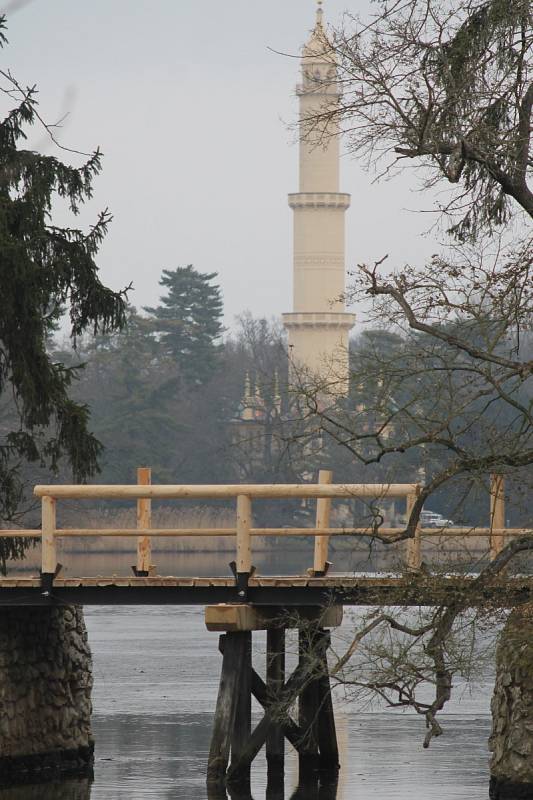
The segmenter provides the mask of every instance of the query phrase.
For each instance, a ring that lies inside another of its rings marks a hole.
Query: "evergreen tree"
[[[87,329],[103,332],[120,328],[124,321],[125,303],[123,293],[111,291],[101,283],[94,259],[110,219],[106,210],[87,233],[75,227],[61,227],[53,224],[52,207],[57,198],[63,198],[74,215],[85,200],[91,197],[93,180],[101,167],[101,154],[97,149],[81,167],[68,166],[56,157],[20,148],[29,127],[42,124],[56,145],[53,133],[39,113],[35,88],[21,87],[9,71],[0,71],[3,82],[0,88],[15,105],[0,123],[0,397],[13,396],[16,418],[12,426],[4,425],[0,431],[0,521],[12,520],[24,495],[20,467],[29,460],[56,469],[62,457],[71,465],[75,480],[81,481],[96,472],[101,445],[89,430],[89,409],[84,403],[72,401],[69,390],[77,369],[54,360],[47,351],[47,341],[67,305],[70,317],[71,336],[74,340]],[[6,558],[22,557],[25,547],[23,539],[0,539],[0,568],[5,569]],[[5,44],[5,18],[0,16],[0,47]]]
[[[85,369],[74,391],[76,397],[83,398],[89,404],[94,432],[107,446],[100,460],[104,483],[127,483],[135,480],[136,468],[143,465],[151,465],[158,481],[173,482],[174,476],[172,468],[175,462],[176,439],[183,427],[177,395],[164,390],[176,370],[171,358],[160,353],[160,346],[148,327],[147,320],[137,314],[134,307],[127,308],[127,324],[122,331],[94,337],[83,342],[80,355],[85,364]],[[63,359],[72,358],[72,354],[64,353]]]
[[[165,354],[173,358],[185,380],[196,385],[204,385],[214,373],[221,350],[220,339],[223,330],[222,321],[223,305],[219,286],[210,283],[218,273],[199,273],[191,265],[170,270],[164,270],[159,284],[169,292],[160,299],[160,305],[155,308],[144,308],[151,316],[151,328],[157,335]]]

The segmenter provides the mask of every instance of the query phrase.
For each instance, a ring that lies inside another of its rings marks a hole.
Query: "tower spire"
[[[323,16],[324,12],[322,6],[323,0],[317,0],[316,19],[316,26],[322,28],[323,26]]]

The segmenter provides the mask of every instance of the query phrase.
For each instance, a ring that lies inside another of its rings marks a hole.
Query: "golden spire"
[[[252,403],[251,382],[248,370],[245,374],[244,387],[244,394],[241,403],[241,412],[240,416],[241,420],[246,421],[252,420],[254,415],[253,412]]]
[[[277,368],[275,369],[274,378],[273,401],[273,406],[279,416],[281,413],[281,397],[280,390],[279,373]]]

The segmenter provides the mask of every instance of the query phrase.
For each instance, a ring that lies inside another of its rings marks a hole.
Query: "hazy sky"
[[[81,219],[88,224],[100,208],[108,206],[115,217],[99,258],[103,279],[116,289],[134,281],[131,300],[137,307],[155,304],[160,294],[158,283],[161,270],[191,263],[200,271],[217,271],[223,291],[227,325],[244,309],[267,317],[291,310],[292,222],[286,194],[297,189],[297,147],[288,123],[293,123],[297,109],[294,88],[298,78],[298,60],[271,50],[297,55],[314,21],[315,0],[36,0],[26,5],[18,0],[19,8],[8,16],[8,46],[2,53],[3,66],[11,68],[21,82],[39,85],[41,113],[51,122],[70,112],[59,135],[65,145],[85,150],[100,146],[105,155],[103,174],[97,179],[94,199]],[[423,202],[406,181],[372,184],[372,178],[352,158],[343,158],[341,190],[352,193],[352,206],[347,215],[347,266],[390,253],[393,264],[420,257],[434,249],[431,239],[419,237],[429,220],[411,213]],[[344,10],[363,11],[367,0],[325,0],[326,20],[338,24]],[[30,146],[49,147],[37,133]]]

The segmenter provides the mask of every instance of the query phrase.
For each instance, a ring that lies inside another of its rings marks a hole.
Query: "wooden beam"
[[[169,537],[205,537],[228,536],[235,536],[236,532],[236,528],[151,528],[71,528],[59,529],[55,535],[66,538],[85,537],[135,537],[144,536],[168,538]],[[0,530],[0,535],[4,534]]]
[[[151,541],[150,536],[143,533],[137,540],[137,555],[136,574],[139,576],[146,576],[150,573],[151,559]],[[151,528],[151,500],[147,498],[139,498],[137,501],[137,528],[143,531]],[[138,485],[146,486],[151,484],[151,468],[144,467],[137,470],[137,481]]]
[[[314,551],[314,573],[324,575],[326,571],[326,566],[328,558],[328,549],[329,537],[326,535],[315,536]],[[330,526],[331,498],[322,497],[317,499],[316,506],[316,529],[321,530],[327,530]],[[333,472],[329,470],[319,470],[318,483],[323,485],[332,483]]]
[[[281,686],[279,695],[274,699],[268,695],[266,684],[252,667],[252,694],[264,709],[268,712],[273,702],[281,702],[284,696],[285,687]],[[280,724],[284,735],[292,746],[298,751],[302,748],[303,735],[299,727],[289,714],[286,714],[281,722],[273,721],[273,725]]]
[[[245,748],[239,760],[232,763],[227,775],[228,782],[239,777],[255,758],[265,742],[270,729],[275,723],[268,706],[264,715],[253,731]],[[300,661],[282,690],[283,703],[288,698],[296,698],[304,691],[309,680],[309,660]],[[302,733],[302,737],[298,747],[300,757],[308,758],[309,753],[304,730]],[[254,685],[258,685],[252,670],[252,692],[254,692]]]
[[[263,683],[263,696],[267,697],[264,715],[253,731],[238,761],[233,761],[227,775],[228,781],[239,778],[255,758],[266,740],[268,734],[275,722],[270,710],[270,700],[266,693],[266,688]],[[308,670],[308,662],[300,662],[283,688],[281,697],[284,703],[287,698],[296,698],[305,687],[309,677]],[[295,745],[301,756],[308,756],[308,751],[302,731],[298,741]],[[252,669],[252,691],[255,697],[258,687],[263,682]],[[284,729],[285,735],[290,727],[289,723]]]
[[[148,528],[144,529],[130,528],[64,528],[56,530],[56,538],[95,537],[135,537],[142,535],[165,538],[172,537],[227,537],[236,535],[236,528]],[[251,537],[283,537],[302,536],[307,537],[319,535],[336,536],[350,536],[373,537],[375,532],[370,528],[330,528],[323,530],[312,528],[298,528],[285,527],[281,528],[250,528]],[[460,527],[420,528],[420,533],[423,538],[432,537],[465,537],[486,536],[492,533],[507,537],[529,535],[533,535],[533,528],[505,528],[475,527]],[[0,537],[41,537],[41,530],[15,529],[0,530]],[[398,536],[401,528],[379,528],[380,536]]]
[[[220,604],[206,606],[204,617],[206,626],[209,631],[216,632],[226,631],[230,632],[260,630],[279,629],[281,625],[288,628],[296,628],[313,621],[324,628],[337,627],[341,625],[343,616],[343,606],[335,604],[325,608],[315,607],[294,607],[289,614],[286,609],[274,606],[270,607],[258,607],[243,603],[241,604]]]
[[[266,739],[269,728],[273,723],[271,718],[266,712],[249,737],[245,746],[240,755],[239,761],[232,758],[231,765],[227,772],[227,781],[229,782],[242,780],[242,776],[249,770],[251,764],[261,749]]]
[[[128,499],[147,498],[170,499],[227,498],[245,495],[251,498],[287,498],[291,497],[304,498],[328,497],[335,498],[358,497],[378,498],[385,497],[404,497],[416,490],[417,484],[340,484],[334,485],[312,484],[295,484],[189,485],[154,485],[141,487],[134,485],[56,485],[36,485],[33,494],[38,497],[47,496],[58,498],[91,499],[97,498],[106,499]]]

